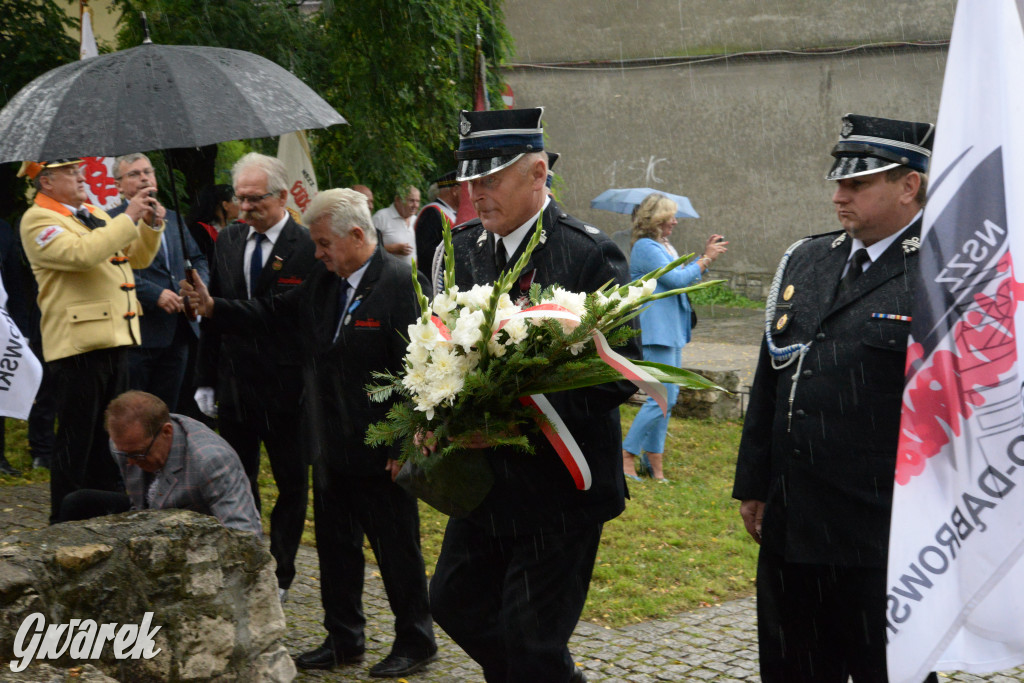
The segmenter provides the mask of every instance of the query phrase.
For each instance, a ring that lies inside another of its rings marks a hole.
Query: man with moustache
[[[419,520],[416,500],[392,481],[398,470],[399,445],[370,447],[363,441],[368,426],[385,418],[393,402],[372,402],[364,388],[375,381],[373,371],[401,372],[407,343],[403,336],[420,315],[409,266],[379,247],[364,196],[352,189],[332,189],[317,194],[305,211],[317,256],[326,268],[316,268],[302,286],[277,296],[247,301],[214,299],[200,287],[196,297],[210,325],[230,329],[253,330],[275,325],[295,335],[293,356],[302,359],[305,390],[301,407],[304,430],[313,440],[315,525],[326,638],[322,645],[295,658],[301,669],[326,669],[363,660],[365,652],[365,619],[362,608],[364,576],[363,539],[368,538],[377,561],[395,620],[395,639],[389,655],[369,669],[372,677],[400,677],[416,672],[433,660],[437,651],[428,604],[425,571],[419,543]],[[195,291],[182,282],[183,292],[191,296]]]
[[[832,199],[843,230],[803,239],[788,249],[776,276],[777,296],[767,304],[767,326],[744,424],[733,490],[746,530],[760,546],[757,574],[757,606],[761,678],[767,683],[845,683],[850,676],[855,683],[886,682],[886,573],[890,519],[904,377],[929,161],[935,129],[931,124],[847,114],[832,155],[835,159],[826,179],[837,182]]]
[[[60,159],[41,162],[25,162],[18,174],[30,179],[36,192],[32,207],[23,216],[20,228],[22,244],[39,287],[38,297],[43,355],[52,377],[58,427],[51,465],[51,522],[56,522],[64,496],[83,487],[117,492],[123,489],[121,477],[107,450],[107,436],[103,427],[103,412],[108,402],[127,388],[126,348],[138,345],[141,337],[138,318],[140,309],[132,269],[147,267],[159,248],[163,222],[155,214],[159,206],[151,190],[139,192],[129,203],[123,215],[114,218],[89,203],[80,159]]]
[[[450,518],[430,587],[431,610],[437,623],[483,668],[486,680],[516,683],[585,681],[584,673],[575,666],[567,644],[584,606],[604,522],[623,512],[625,487],[621,464],[621,432],[618,406],[636,391],[632,384],[622,381],[547,396],[586,457],[592,476],[591,488],[581,491],[551,444],[537,432],[531,437],[537,453],[527,457],[510,447],[485,448],[483,452],[494,473],[494,486],[481,504],[464,518]],[[469,196],[480,218],[467,223],[453,236],[455,281],[462,292],[477,284],[490,284],[519,258],[535,230],[542,230],[540,241],[510,294],[514,301],[527,294],[532,283],[544,287],[557,284],[573,292],[591,292],[611,281],[621,285],[629,281],[625,256],[603,232],[566,214],[546,191],[548,163],[540,120],[543,109],[461,112],[457,180],[469,182]],[[632,359],[641,357],[637,338],[620,351]]]
[[[196,372],[196,403],[205,414],[218,417],[219,432],[237,452],[250,481],[256,506],[261,507],[258,483],[261,443],[265,446],[279,494],[270,518],[270,550],[276,561],[279,593],[283,600],[295,574],[295,557],[302,535],[308,501],[309,461],[298,429],[301,388],[300,363],[295,351],[295,333],[277,328],[244,333],[203,323]],[[286,292],[301,284],[315,265],[314,248],[307,230],[293,220],[285,208],[288,187],[286,169],[279,159],[251,152],[237,161],[232,171],[235,194],[241,208],[240,220],[219,233],[210,279],[210,290],[215,296],[241,300]]]
[[[189,321],[184,312],[183,301],[176,291],[178,282],[185,277],[185,260],[189,261],[199,277],[206,283],[209,279],[207,260],[177,213],[158,204],[157,213],[166,223],[158,254],[147,268],[135,271],[138,298],[142,308],[140,323],[142,337],[140,345],[128,351],[129,388],[156,394],[171,410],[176,409],[186,370],[190,345],[199,335],[198,323]],[[157,189],[155,172],[148,157],[140,152],[116,157],[113,168],[116,186],[123,198],[122,204],[111,211],[110,216],[122,213],[132,198],[141,191]],[[182,252],[182,235],[187,253]]]

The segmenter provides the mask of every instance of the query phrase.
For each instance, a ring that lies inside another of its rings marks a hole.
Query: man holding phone
[[[51,467],[51,522],[55,522],[64,496],[80,488],[122,491],[121,476],[108,451],[107,436],[103,426],[103,412],[109,402],[128,387],[124,349],[140,344],[139,309],[132,269],[148,267],[159,249],[163,222],[155,215],[158,205],[152,190],[136,193],[121,216],[113,218],[99,208],[86,203],[86,185],[80,159],[61,159],[44,162],[25,162],[18,174],[30,179],[37,194],[21,222],[21,240],[39,287],[43,356],[53,377],[56,398],[58,429]]]

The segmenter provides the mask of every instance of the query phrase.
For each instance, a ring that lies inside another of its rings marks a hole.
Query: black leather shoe
[[[570,683],[587,683],[587,680],[581,668],[575,667],[570,679]]]
[[[331,670],[337,665],[363,661],[365,650],[360,650],[344,653],[337,653],[329,644],[329,640],[318,648],[302,654],[294,658],[295,665],[301,669]]]
[[[22,472],[18,470],[11,465],[6,458],[0,455],[0,474],[8,475],[13,476],[20,476]]]
[[[395,678],[405,676],[418,671],[437,658],[436,649],[435,652],[426,657],[419,659],[392,654],[390,654],[384,659],[373,666],[369,672],[371,677],[386,678]]]

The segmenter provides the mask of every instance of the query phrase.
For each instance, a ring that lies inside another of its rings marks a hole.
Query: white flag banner
[[[280,136],[277,156],[286,166],[288,178],[288,196],[286,205],[293,213],[297,213],[296,220],[302,215],[309,203],[318,193],[318,189],[309,146],[305,131],[298,131]]]
[[[932,187],[924,216],[917,301],[913,314],[894,493],[889,555],[887,605],[888,668],[891,683],[920,683],[930,670],[996,671],[1024,664],[1024,466],[1024,412],[1018,359],[1024,351],[1018,332],[1024,326],[1024,178],[1024,0],[962,0],[958,3],[947,63],[930,174]]]
[[[84,59],[98,56],[98,50],[92,27],[91,18],[91,10],[83,4],[81,18],[81,36],[80,59]]]
[[[113,177],[113,158],[107,157],[83,157],[83,168],[87,184],[88,202],[105,210],[115,207],[121,202]],[[91,11],[87,6],[83,6],[81,20],[81,36],[80,59],[85,59],[98,56],[98,50],[91,23]]]
[[[42,365],[30,349],[27,341],[9,314],[6,307],[8,296],[1,280],[0,283],[0,416],[7,416],[23,420],[27,419],[42,379]]]

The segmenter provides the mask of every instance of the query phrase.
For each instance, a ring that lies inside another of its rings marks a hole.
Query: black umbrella
[[[239,50],[201,46],[155,45],[150,40],[143,15],[146,38],[141,46],[63,65],[40,76],[21,89],[0,112],[0,161],[46,160],[86,156],[110,156],[168,148],[198,147],[229,140],[270,137],[298,130],[320,128],[347,121],[308,86],[280,66],[260,56]],[[173,168],[170,168],[172,202],[180,217]],[[193,273],[182,233],[182,246],[190,279]]]
[[[49,71],[25,86],[0,112],[0,162],[55,159],[82,156],[109,156],[167,148],[198,147],[230,140],[277,136],[298,130],[321,128],[347,121],[301,80],[271,61],[246,51],[202,46],[180,46],[145,43],[137,47],[70,63]]]

